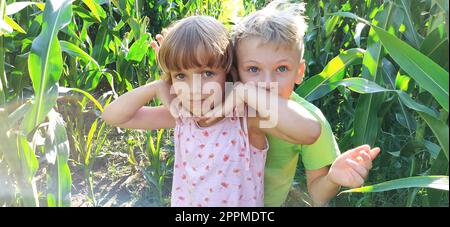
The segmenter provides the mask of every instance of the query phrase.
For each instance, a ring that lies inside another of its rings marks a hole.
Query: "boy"
[[[370,149],[367,144],[348,151],[341,155],[329,124],[319,109],[293,92],[294,86],[301,83],[304,75],[305,65],[303,58],[303,37],[307,27],[303,14],[304,10],[304,4],[291,4],[284,1],[274,1],[264,8],[245,17],[234,29],[232,38],[237,59],[237,66],[240,81],[244,83],[251,82],[277,82],[279,94],[282,98],[294,100],[310,111],[321,124],[321,134],[317,141],[310,145],[293,144],[267,134],[269,142],[269,150],[267,156],[265,168],[265,206],[280,206],[284,203],[293,181],[299,155],[302,154],[302,160],[306,170],[307,185],[309,193],[315,205],[324,205],[339,192],[340,186],[355,187],[362,185],[372,166],[372,161],[379,153],[379,148]]]

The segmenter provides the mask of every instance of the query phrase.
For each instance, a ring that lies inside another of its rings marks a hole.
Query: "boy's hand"
[[[234,83],[234,88],[233,90],[237,92],[232,92],[226,96],[225,100],[224,102],[217,105],[211,110],[206,113],[205,114],[205,118],[207,118],[206,123],[210,123],[214,121],[214,118],[221,117],[234,116],[233,112],[237,106],[244,104],[244,100],[240,99],[242,93],[245,92],[242,90],[246,88],[244,86],[241,82],[238,82]],[[238,112],[239,116],[244,113],[239,113]]]
[[[379,148],[370,149],[370,146],[366,145],[363,145],[356,148],[350,150],[340,155],[334,162],[330,168],[327,177],[330,181],[338,185],[348,187],[355,188],[361,186],[368,175],[369,170],[372,168],[372,162],[380,152]]]

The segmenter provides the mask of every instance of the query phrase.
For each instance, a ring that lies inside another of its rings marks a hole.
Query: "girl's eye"
[[[288,71],[287,67],[285,66],[281,66],[277,68],[277,72],[283,73],[284,72]]]
[[[209,78],[209,77],[213,77],[215,74],[213,72],[207,71],[203,73],[204,77]]]
[[[248,72],[255,73],[259,72],[258,71],[258,68],[253,66],[251,67],[249,67]]]
[[[177,74],[176,76],[175,74],[175,78],[178,80],[184,80],[185,76],[184,74]]]

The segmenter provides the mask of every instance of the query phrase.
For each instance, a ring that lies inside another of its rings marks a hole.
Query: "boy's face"
[[[299,50],[296,48],[279,47],[272,43],[263,44],[262,39],[250,37],[239,41],[237,49],[237,62],[240,79],[243,83],[250,82],[265,82],[266,89],[269,89],[269,82],[276,82],[278,86],[279,95],[284,98],[289,99],[295,84],[300,84],[303,78],[305,66],[304,62],[300,58]]]

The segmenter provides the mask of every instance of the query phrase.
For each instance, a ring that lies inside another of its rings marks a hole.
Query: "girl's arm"
[[[175,121],[167,107],[162,106],[158,107],[144,107],[148,102],[154,98],[160,98],[164,105],[170,103],[171,97],[169,94],[169,86],[166,81],[158,80],[135,89],[121,96],[106,107],[102,115],[102,119],[106,122],[117,127],[143,129],[150,129],[150,130],[162,128],[171,128],[175,127]]]

